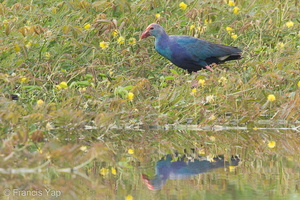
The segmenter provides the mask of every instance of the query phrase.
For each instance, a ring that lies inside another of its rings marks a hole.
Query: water
[[[296,200],[300,199],[300,150],[299,131],[273,130],[252,131],[242,130],[215,131],[161,130],[135,131],[121,130],[102,133],[95,130],[69,134],[77,136],[60,142],[51,139],[44,144],[43,152],[32,157],[25,153],[19,159],[27,157],[24,161],[14,160],[9,168],[5,164],[16,157],[4,158],[3,164],[0,168],[0,181],[1,199],[147,199],[201,199],[205,200],[224,199],[245,199]],[[46,149],[50,151],[50,158],[46,159],[42,155],[47,154]],[[89,135],[100,136],[96,139]],[[60,136],[59,133],[53,135]]]

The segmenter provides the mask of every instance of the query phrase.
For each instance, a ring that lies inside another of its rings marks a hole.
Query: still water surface
[[[70,145],[65,150],[80,146],[83,152],[80,159],[86,160],[86,164],[67,157],[49,159],[42,170],[24,173],[21,168],[30,168],[30,166],[20,166],[17,171],[7,173],[3,169],[0,178],[1,182],[0,187],[0,199],[139,199],[143,200],[152,199],[182,199],[219,200],[242,199],[300,200],[300,141],[298,132],[288,131],[221,131],[217,132],[181,131],[120,131],[103,134],[100,139],[88,142],[84,140],[67,141],[65,145]],[[81,133],[83,137],[91,132]]]

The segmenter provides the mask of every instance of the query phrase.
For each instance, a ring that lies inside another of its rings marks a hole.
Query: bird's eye
[[[154,27],[151,27],[150,30],[154,30]]]

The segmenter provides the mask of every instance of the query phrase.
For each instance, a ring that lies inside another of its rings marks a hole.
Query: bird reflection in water
[[[192,159],[187,157],[186,155],[182,156],[175,155],[175,157],[170,154],[168,154],[156,163],[156,173],[155,178],[151,179],[146,175],[142,173],[142,178],[144,182],[150,190],[160,190],[166,183],[167,179],[189,179],[193,176],[199,174],[206,173],[212,170],[219,168],[232,166],[236,166],[239,164],[240,160],[238,156],[232,156],[230,162],[224,160],[224,156],[220,155],[212,158],[206,157],[199,157]]]

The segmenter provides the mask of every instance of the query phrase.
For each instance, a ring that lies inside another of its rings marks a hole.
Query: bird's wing
[[[205,60],[208,58],[215,57],[220,59],[220,60],[228,58],[225,56],[228,56],[236,54],[236,55],[240,53],[242,51],[236,47],[232,47],[224,45],[218,44],[200,39],[188,36],[180,35],[172,35],[174,36],[170,36],[172,40],[185,49],[192,57],[196,62],[200,60]]]

